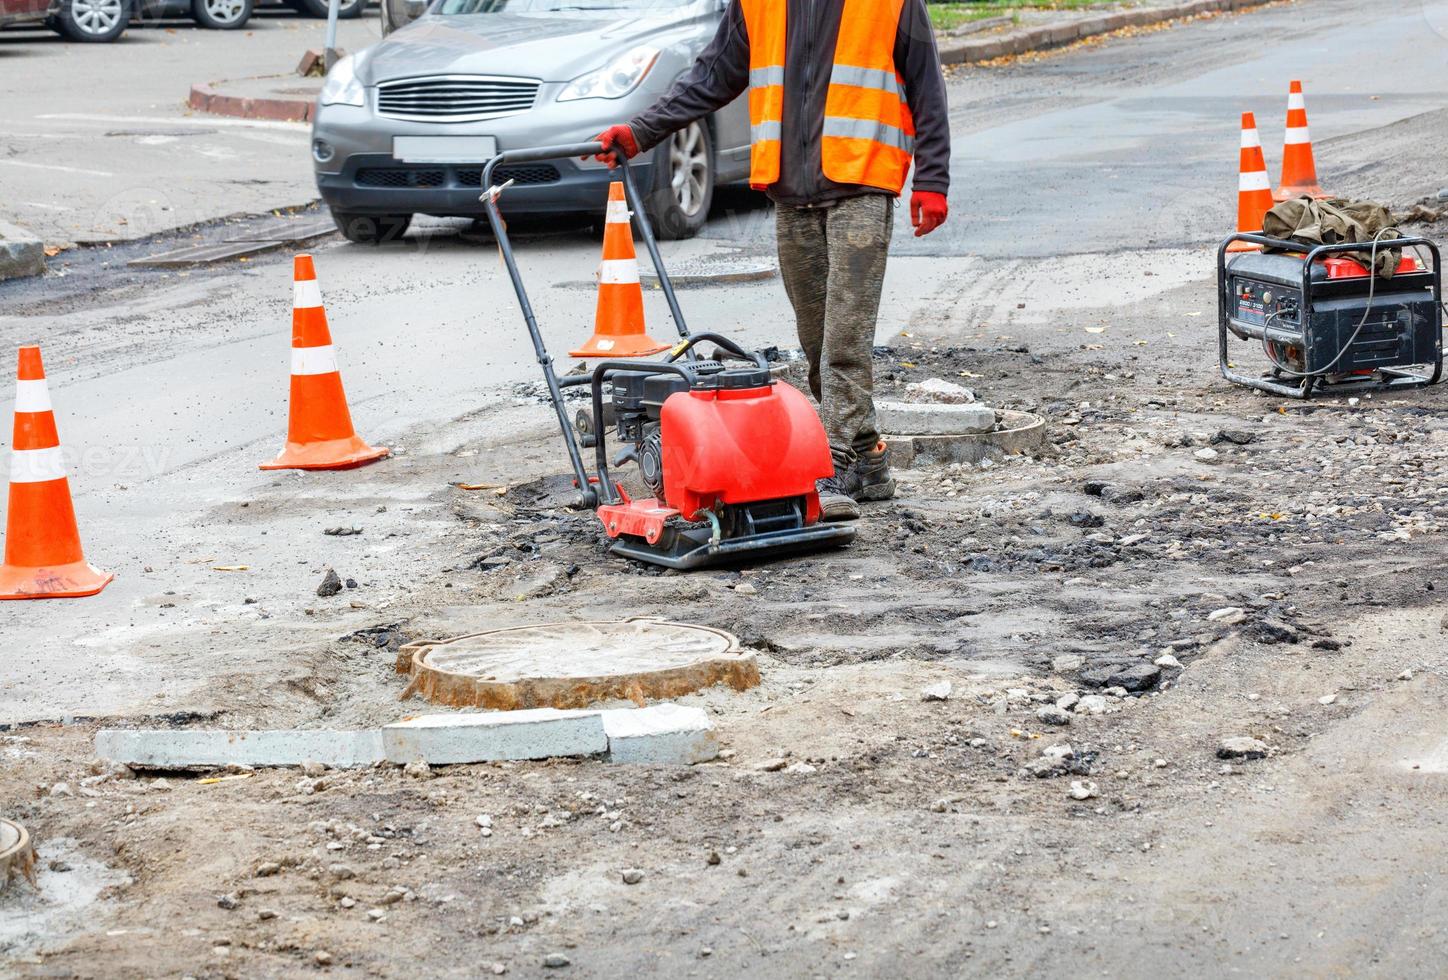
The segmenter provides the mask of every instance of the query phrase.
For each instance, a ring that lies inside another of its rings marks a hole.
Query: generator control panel
[[[1233,299],[1233,318],[1259,326],[1265,326],[1269,320],[1274,324],[1297,326],[1301,302],[1301,291],[1290,287],[1243,277],[1234,277],[1232,281]]]

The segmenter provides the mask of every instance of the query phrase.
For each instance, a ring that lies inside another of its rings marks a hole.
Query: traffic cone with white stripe
[[[303,253],[294,258],[294,298],[288,442],[275,460],[259,465],[262,470],[289,469],[324,470],[353,468],[388,456],[389,449],[371,447],[356,435],[349,411],[315,273],[312,256]]]
[[[1265,215],[1273,206],[1270,177],[1268,173],[1253,113],[1243,112],[1241,120],[1241,145],[1239,171],[1238,232],[1261,234]],[[1242,252],[1259,250],[1259,245],[1238,240],[1229,243],[1227,252]]]
[[[602,260],[599,270],[599,282],[594,334],[580,349],[570,352],[573,357],[633,357],[653,354],[668,349],[669,345],[660,343],[647,335],[644,321],[643,298],[627,203],[622,182],[614,181],[610,186],[604,235]]]
[[[1290,84],[1290,90],[1283,155],[1282,182],[1273,194],[1275,201],[1283,201],[1302,196],[1308,196],[1320,199],[1330,197],[1318,184],[1301,81],[1293,80]]]
[[[0,569],[0,600],[81,597],[99,593],[115,576],[91,567],[84,558],[39,346],[20,347],[4,562]]]

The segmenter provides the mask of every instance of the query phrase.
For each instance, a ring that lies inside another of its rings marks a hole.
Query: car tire
[[[646,198],[645,208],[656,237],[662,240],[675,240],[693,237],[701,230],[707,219],[715,187],[715,162],[711,135],[707,123],[700,120],[676,132],[654,151],[652,188]]]
[[[204,28],[219,30],[234,30],[242,28],[249,20],[253,11],[253,0],[192,0],[192,16]]]
[[[349,241],[356,244],[379,245],[401,240],[411,222],[412,214],[390,215],[380,215],[362,214],[331,209],[333,220],[341,234]]]
[[[64,0],[53,18],[47,22],[56,32],[71,40],[84,43],[104,43],[113,41],[123,33],[129,23],[132,13],[129,0]]]
[[[300,14],[317,18],[326,18],[328,14],[328,0],[287,0],[288,4]],[[338,13],[339,19],[351,19],[361,17],[365,9],[367,0],[341,0]]]

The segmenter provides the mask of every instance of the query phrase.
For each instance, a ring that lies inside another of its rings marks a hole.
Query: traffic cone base
[[[0,600],[85,597],[99,593],[115,576],[98,570],[85,561],[39,347],[30,346],[19,349],[7,519],[3,563],[0,567]]]
[[[305,443],[288,442],[277,458],[271,462],[260,464],[260,470],[296,469],[313,470],[344,469],[354,468],[383,458],[391,454],[389,448],[373,448],[359,437],[354,435],[347,438]]]
[[[288,436],[284,448],[274,460],[258,465],[261,470],[297,469],[310,470],[349,469],[388,457],[390,449],[372,447],[355,434],[311,257],[303,253],[294,258],[294,298]]]
[[[1275,204],[1305,196],[1318,200],[1330,199],[1332,195],[1324,191],[1319,185],[1315,184],[1300,185],[1292,187],[1279,187],[1273,191],[1273,199]]]
[[[38,567],[0,566],[0,600],[12,600],[54,598],[73,598],[95,595],[114,579],[114,573],[101,572],[83,560],[63,565]]]
[[[574,357],[636,357],[667,351],[671,345],[658,342],[647,334],[644,318],[643,299],[629,213],[622,183],[614,180],[610,185],[600,269],[594,333],[583,346],[569,353]]]
[[[659,343],[645,333],[625,336],[611,337],[593,336],[583,347],[570,352],[570,356],[583,358],[590,357],[634,357],[652,355],[669,349],[669,345]]]

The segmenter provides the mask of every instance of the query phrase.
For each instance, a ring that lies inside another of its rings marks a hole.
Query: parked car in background
[[[414,215],[479,216],[481,166],[501,150],[586,141],[614,122],[624,121],[652,103],[690,66],[713,35],[725,6],[721,0],[434,0],[419,19],[391,33],[377,45],[338,61],[326,79],[314,114],[312,150],[317,185],[341,231],[350,241],[375,243],[400,237]],[[647,212],[661,238],[689,237],[702,228],[717,184],[747,179],[749,156],[747,101],[740,100],[693,125],[635,161]],[[498,180],[515,182],[499,203],[506,215],[602,213],[610,174],[606,165],[587,159],[499,167]]]
[[[289,7],[300,14],[317,18],[326,18],[328,14],[328,0],[281,0],[281,5]],[[339,7],[339,19],[350,19],[362,16],[369,0],[341,0]]]
[[[253,15],[254,0],[137,0],[141,7],[143,19],[153,19],[187,17],[193,18],[203,27],[221,30],[233,30],[243,28]]]
[[[131,9],[130,0],[0,0],[0,29],[11,27],[45,26],[72,40],[84,42],[112,42],[123,33],[130,21]]]

